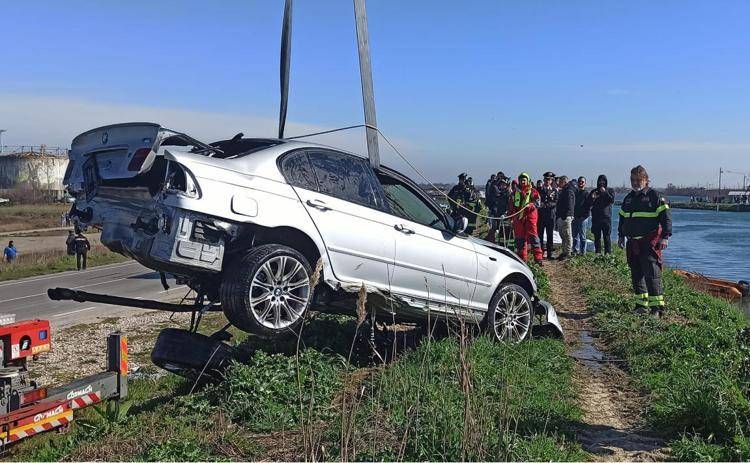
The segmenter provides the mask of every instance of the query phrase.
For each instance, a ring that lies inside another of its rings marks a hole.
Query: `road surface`
[[[184,296],[187,292],[187,286],[176,286],[173,279],[169,280],[170,290],[163,290],[158,274],[134,261],[93,267],[83,271],[71,271],[8,281],[0,283],[0,313],[15,313],[17,320],[40,318],[50,320],[56,328],[94,321],[99,317],[121,316],[138,312],[144,310],[95,303],[68,301],[51,301],[46,294],[48,288],[63,287],[97,293],[127,297],[146,299],[171,300]]]

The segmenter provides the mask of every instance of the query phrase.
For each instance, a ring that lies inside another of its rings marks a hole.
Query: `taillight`
[[[47,396],[47,388],[40,388],[28,392],[24,392],[21,396],[21,401],[20,405],[25,405],[45,399]]]
[[[146,159],[151,151],[151,148],[141,148],[136,151],[133,156],[128,166],[128,171],[140,171]]]

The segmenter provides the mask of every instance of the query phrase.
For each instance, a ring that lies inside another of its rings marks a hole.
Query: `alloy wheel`
[[[273,329],[283,329],[293,324],[302,317],[307,306],[310,295],[310,278],[303,264],[293,257],[283,255],[274,257],[263,263],[253,277],[250,288],[250,306],[253,317],[263,326]]]
[[[493,310],[495,310],[494,325],[493,329],[496,337],[501,341],[514,342],[514,343],[522,341],[527,335],[530,329],[532,322],[532,315],[530,302],[527,297],[513,288],[504,293]]]

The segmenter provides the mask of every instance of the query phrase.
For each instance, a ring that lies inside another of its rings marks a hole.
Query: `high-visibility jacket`
[[[619,214],[618,236],[636,239],[642,238],[660,229],[660,238],[669,238],[672,234],[672,228],[671,211],[666,201],[654,190],[648,187],[638,192],[632,191],[624,198]]]
[[[534,203],[539,199],[539,195],[536,189],[530,186],[529,185],[525,191],[519,188],[511,195],[510,213],[514,213],[524,208],[526,208],[517,216],[520,221],[531,209],[535,209]],[[532,206],[524,207],[530,204]]]

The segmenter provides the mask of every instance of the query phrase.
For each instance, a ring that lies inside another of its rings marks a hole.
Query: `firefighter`
[[[541,265],[543,256],[538,233],[538,213],[536,205],[540,198],[539,194],[532,185],[530,176],[526,173],[519,174],[517,185],[514,181],[514,187],[509,206],[509,215],[514,214],[512,221],[517,253],[522,260],[527,261],[527,244],[531,246],[534,256],[535,262]]]
[[[555,179],[555,174],[551,172],[547,172],[543,174],[544,180],[542,187],[539,189],[540,201],[538,231],[538,235],[542,244],[544,244],[546,232],[546,248],[547,258],[551,260],[553,252],[553,233],[555,225],[555,214],[558,194],[558,190],[554,183]]]
[[[657,192],[649,187],[649,177],[644,167],[639,165],[631,170],[631,181],[632,191],[624,198],[620,212],[618,231],[618,245],[626,250],[627,261],[630,268],[633,288],[637,297],[636,306],[636,313],[645,314],[649,308],[651,314],[659,317],[663,315],[665,303],[661,281],[662,267],[662,253],[667,248],[669,239],[672,234],[671,212],[667,203]]]

